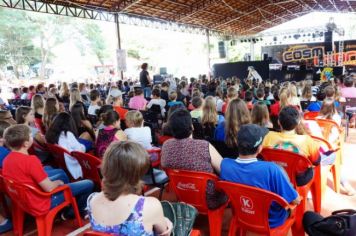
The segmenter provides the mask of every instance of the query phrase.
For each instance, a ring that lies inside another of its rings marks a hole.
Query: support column
[[[120,31],[119,18],[119,14],[117,13],[115,13],[114,18],[115,16],[115,21],[117,34],[118,48],[119,49],[121,49],[121,40]],[[124,71],[120,70],[120,79],[122,80],[124,79],[123,72]]]
[[[252,41],[251,40],[250,47],[250,51],[251,61],[255,61],[255,54],[254,49],[255,43]]]
[[[206,29],[206,35],[207,39],[206,37],[207,43],[207,63],[208,67],[209,79],[210,77],[211,65],[210,54],[211,50],[210,52],[210,40],[209,29]]]

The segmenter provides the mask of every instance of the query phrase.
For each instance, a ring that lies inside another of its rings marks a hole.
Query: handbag
[[[191,205],[185,203],[179,202],[173,203],[166,201],[161,201],[162,206],[163,208],[164,216],[168,218],[172,223],[173,225],[173,229],[171,235],[176,236],[189,236],[192,229],[197,215],[198,215],[198,210],[197,212],[196,208]]]
[[[314,236],[351,236],[356,236],[356,211],[349,209],[343,209],[345,210],[334,211],[331,216],[326,217],[320,221],[317,222],[309,226],[307,232],[308,230],[309,235]]]

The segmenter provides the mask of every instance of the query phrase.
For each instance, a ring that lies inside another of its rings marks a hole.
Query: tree
[[[33,43],[33,39],[38,33],[38,28],[32,25],[29,25],[27,15],[24,11],[5,10],[0,7],[0,53],[0,64],[5,65],[9,65],[13,66],[15,75],[17,77],[19,77],[19,70],[21,66],[31,64],[39,60],[40,57],[39,52]]]

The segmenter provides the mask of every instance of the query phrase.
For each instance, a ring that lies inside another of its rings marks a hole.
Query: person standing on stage
[[[149,98],[151,95],[151,84],[150,86],[151,80],[148,71],[147,72],[148,65],[147,63],[143,63],[141,66],[142,71],[140,73],[140,83],[142,88],[144,92],[144,96],[145,98]]]

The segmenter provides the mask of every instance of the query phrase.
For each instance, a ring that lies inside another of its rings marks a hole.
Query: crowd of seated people
[[[0,113],[0,162],[4,178],[8,178],[37,187],[46,192],[50,192],[58,186],[68,184],[77,200],[82,216],[89,195],[94,190],[93,181],[84,180],[81,164],[70,153],[74,151],[87,152],[103,160],[101,171],[103,179],[102,192],[91,195],[88,200],[90,221],[94,230],[112,233],[121,232],[127,225],[140,235],[165,234],[170,231],[170,222],[164,219],[162,209],[157,199],[138,196],[141,191],[140,180],[147,171],[150,162],[146,151],[161,145],[161,166],[165,168],[214,173],[224,180],[258,187],[278,194],[290,203],[299,203],[299,196],[277,165],[261,161],[256,158],[263,148],[286,149],[308,157],[313,165],[322,165],[325,151],[310,137],[321,133],[317,123],[303,120],[302,112],[319,111],[317,118],[333,120],[341,127],[342,112],[340,98],[344,96],[350,97],[356,83],[350,75],[340,84],[329,81],[318,84],[309,80],[282,83],[267,80],[260,83],[253,80],[242,81],[236,77],[224,79],[218,78],[209,80],[205,77],[198,79],[168,81],[152,86],[151,97],[145,97],[142,87],[136,87],[131,83],[119,81],[102,85],[79,83],[46,86],[41,84],[13,89],[13,99],[29,100],[32,106],[16,106],[9,104]],[[28,154],[33,142],[45,149],[46,143],[58,145],[68,151],[64,156],[67,171],[49,166],[53,163],[50,159]],[[228,196],[215,188],[214,183],[208,183],[206,191],[209,209],[214,209],[226,203]],[[39,204],[35,198],[29,212],[47,211],[61,203],[62,195],[56,195],[49,201]],[[313,169],[300,165],[297,181],[298,186],[306,185],[313,177]],[[270,227],[277,227],[286,220],[288,214],[275,207],[270,214],[280,217],[270,218]],[[347,176],[342,176],[341,183],[345,193],[351,195],[355,193],[347,180]],[[0,233],[11,228],[11,221],[0,216]],[[62,218],[72,217],[72,211],[65,211]],[[329,141],[333,144],[340,134],[336,133]],[[268,174],[253,175],[262,171]],[[116,208],[126,211],[111,211]],[[156,140],[165,137],[161,143]],[[267,177],[273,180],[268,183]]]

